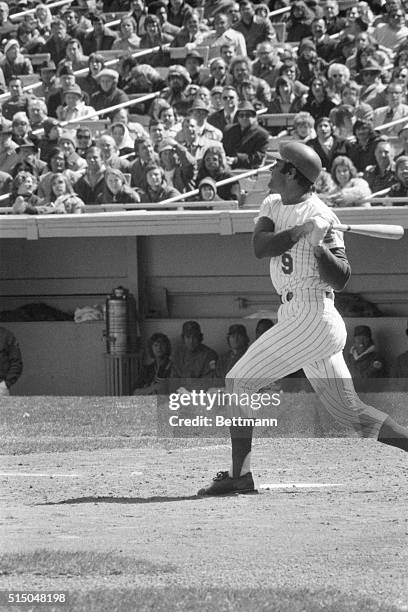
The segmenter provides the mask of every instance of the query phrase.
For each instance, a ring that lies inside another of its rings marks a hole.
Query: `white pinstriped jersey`
[[[291,291],[306,289],[314,289],[331,290],[330,286],[320,279],[317,262],[314,254],[313,247],[305,237],[299,240],[290,250],[279,256],[270,258],[270,274],[273,285],[279,294]],[[335,224],[340,222],[338,218],[328,206],[314,194],[304,201],[294,205],[283,205],[280,194],[269,194],[262,203],[260,211],[254,222],[263,217],[267,217],[274,222],[276,232],[292,228],[293,226],[300,225],[315,216],[320,216]],[[331,242],[326,244],[327,248],[344,247],[343,236],[341,232],[333,232],[333,238]]]

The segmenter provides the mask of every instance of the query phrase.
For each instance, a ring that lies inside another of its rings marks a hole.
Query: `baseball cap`
[[[182,335],[185,336],[189,336],[201,334],[201,329],[199,324],[195,321],[185,321],[182,327]]]
[[[83,95],[81,88],[77,85],[75,84],[68,89],[63,92],[63,96],[67,95],[68,94],[75,94],[81,97],[82,99]]]
[[[363,103],[361,104],[355,108],[355,117],[356,121],[372,121],[374,117],[374,112],[372,108],[369,104]]]
[[[110,77],[117,81],[118,81],[119,77],[118,73],[114,70],[109,68],[103,68],[95,77],[96,79],[100,79],[101,77],[106,76]]]
[[[251,102],[247,101],[244,101],[239,104],[236,113],[237,117],[241,111],[244,112],[250,112],[254,115],[256,116],[256,111],[254,107]]]
[[[204,101],[200,99],[196,99],[193,103],[189,110],[189,114],[190,113],[195,110],[202,110],[207,112],[209,114],[210,110],[208,106]]]

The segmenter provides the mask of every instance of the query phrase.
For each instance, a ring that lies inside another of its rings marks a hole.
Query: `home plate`
[[[343,483],[271,483],[267,484],[261,484],[258,489],[264,490],[287,489],[309,489],[322,488],[333,487],[344,486]]]

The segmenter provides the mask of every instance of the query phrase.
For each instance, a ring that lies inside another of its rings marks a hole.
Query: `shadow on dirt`
[[[175,502],[206,499],[203,497],[199,497],[195,495],[188,496],[177,496],[175,497],[167,496],[137,497],[111,497],[107,496],[95,497],[90,496],[63,500],[56,502],[48,502],[39,504],[35,504],[39,506],[46,506],[70,504],[105,503],[132,504],[157,503]]]

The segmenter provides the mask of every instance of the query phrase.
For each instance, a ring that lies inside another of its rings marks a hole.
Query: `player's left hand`
[[[317,216],[310,218],[307,222],[308,227],[311,230],[307,233],[306,237],[310,244],[314,247],[318,246],[322,246],[324,242],[330,242],[332,238],[332,228],[333,224],[329,221],[322,217],[317,215]]]

